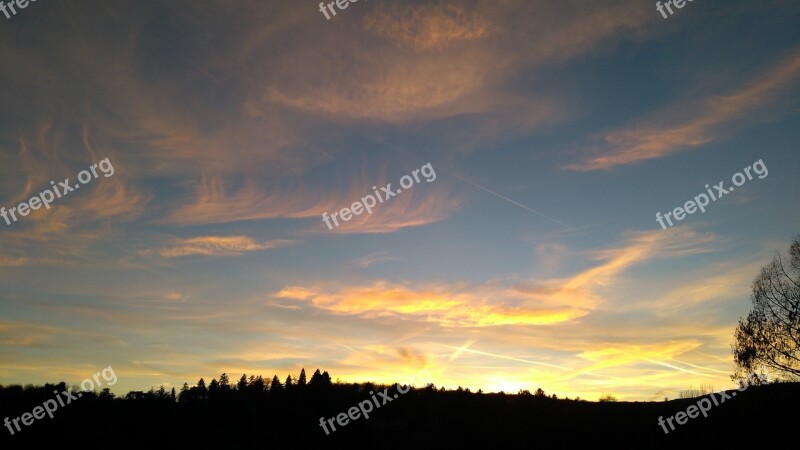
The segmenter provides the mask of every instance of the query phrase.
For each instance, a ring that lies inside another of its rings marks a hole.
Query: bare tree
[[[617,402],[617,398],[610,394],[604,394],[599,398],[599,402],[604,403],[613,402]]]
[[[710,394],[714,392],[712,385],[708,384],[702,384],[699,389],[695,389],[693,386],[689,386],[689,389],[680,391],[678,398],[683,399],[688,399],[695,398]]]
[[[762,268],[761,272],[753,282],[751,299],[753,307],[746,319],[740,319],[735,334],[735,341],[732,349],[737,369],[731,379],[741,381],[748,378],[752,379],[751,375],[761,373],[777,379],[796,380],[800,379],[800,235],[794,238],[789,250],[788,260],[779,252],[768,265]]]

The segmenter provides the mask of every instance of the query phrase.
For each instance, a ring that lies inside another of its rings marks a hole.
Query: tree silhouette
[[[209,385],[208,390],[209,397],[213,397],[214,398],[218,396],[220,391],[220,385],[215,378],[214,380],[213,378]]]
[[[276,374],[274,376],[271,383],[270,390],[271,393],[275,393],[279,392],[283,390],[283,387],[280,382]]]
[[[100,400],[111,400],[115,398],[115,394],[111,393],[109,388],[104,388],[99,395]],[[173,387],[173,391],[174,393],[174,389]]]
[[[320,372],[320,369],[317,369],[312,376],[309,382],[309,387],[311,391],[317,394],[328,390],[332,385],[331,378],[327,371],[323,372]]]
[[[191,388],[189,388],[187,383],[184,383],[184,387],[182,388],[180,398],[179,396],[179,401],[184,402],[189,402],[189,401],[205,399],[208,393],[205,382],[202,377],[197,383],[197,385]]]
[[[257,394],[263,393],[266,389],[266,385],[262,377],[259,375],[255,380],[254,385],[254,389]]]
[[[239,390],[240,384],[226,393],[215,378],[209,384],[214,396],[202,396],[199,389],[206,389],[204,381],[193,387],[184,382],[178,404],[174,401],[172,388],[150,388],[148,392],[134,391],[115,399],[107,388],[98,395],[85,391],[77,406],[70,406],[73,415],[63,414],[52,421],[43,421],[41,434],[27,432],[25,436],[75,436],[71,431],[86,423],[98,424],[97,428],[84,442],[100,438],[104,440],[122,439],[143,446],[157,444],[171,448],[293,448],[340,448],[318,424],[321,418],[327,418],[360,404],[380,401],[375,397],[386,388],[392,393],[392,385],[338,382],[326,388],[329,377],[321,370],[315,378],[315,388],[300,389],[291,375],[284,386],[276,374],[272,379],[272,392],[256,389],[270,378],[250,377],[244,391]],[[482,422],[488,423],[489,435],[469,434],[457,442],[460,449],[480,440],[491,443],[500,434],[514,437],[513,441],[503,439],[490,448],[516,448],[515,442],[531,442],[531,428],[519,425],[534,418],[542,421],[548,433],[542,433],[547,448],[572,448],[563,440],[577,429],[595,442],[598,436],[616,439],[624,435],[632,440],[649,442],[662,432],[655,427],[653,411],[681,409],[649,402],[617,402],[612,395],[603,394],[596,408],[579,398],[560,400],[540,389],[534,394],[524,389],[516,393],[469,393],[470,389],[460,386],[451,390],[429,384],[423,388],[410,387],[409,394],[394,398],[374,423],[377,430],[392,429],[419,437],[415,447],[427,448],[427,442],[446,449],[454,438],[448,424],[457,426],[463,416],[480,416]],[[764,420],[754,421],[756,439],[765,439],[778,423],[783,436],[790,437],[797,417],[784,414],[780,408],[800,392],[800,383],[781,383],[748,392],[756,400]],[[40,388],[29,386],[0,386],[0,418],[5,417],[5,410],[19,410],[52,397],[55,385]],[[730,434],[729,419],[680,430],[691,439]],[[721,418],[747,420],[752,414],[753,403],[738,400],[716,410]],[[336,435],[351,448],[378,448],[385,437],[378,433],[373,441],[364,433],[341,433]],[[434,416],[458,418],[450,422],[439,422]],[[429,410],[431,415],[415,422],[414,417]],[[170,423],[174,428],[155,427],[152,423]],[[467,426],[478,428],[473,421]]]
[[[230,390],[230,384],[229,379],[226,373],[224,373],[220,376],[219,385],[220,389],[224,391],[226,391]]]
[[[298,386],[302,387],[306,386],[307,382],[305,370],[303,367],[299,376],[297,384]]]
[[[310,387],[318,387],[321,385],[322,381],[322,375],[319,369],[315,369],[317,370],[313,373],[309,383]]]
[[[768,265],[762,268],[752,285],[751,299],[753,307],[746,319],[740,319],[735,334],[735,342],[732,349],[737,369],[731,378],[743,383],[754,374],[765,372],[776,377],[784,377],[790,380],[800,380],[800,236],[796,236],[790,246],[788,262],[779,251]]]
[[[201,378],[198,382],[196,387],[195,388],[197,393],[197,397],[202,398],[206,398],[208,395],[208,391],[205,382],[203,378]]]
[[[244,392],[246,389],[248,385],[248,381],[246,375],[244,373],[237,384],[237,388],[240,392]]]
[[[604,394],[599,398],[599,402],[604,403],[613,402],[617,402],[617,398],[612,395],[608,394]]]
[[[284,386],[287,391],[293,387],[293,381],[291,377],[291,375],[287,375],[286,382],[285,380]]]

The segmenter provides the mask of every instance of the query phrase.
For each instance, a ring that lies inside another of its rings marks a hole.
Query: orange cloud
[[[418,317],[448,327],[477,327],[507,325],[545,325],[571,319],[577,316],[576,312],[566,309],[551,309],[516,307],[490,304],[485,300],[472,294],[445,291],[441,289],[412,290],[405,287],[384,282],[377,282],[371,286],[345,288],[334,292],[327,292],[295,286],[286,287],[274,295],[280,298],[289,298],[308,301],[312,306],[338,314],[355,314],[367,317],[377,317],[391,315],[405,315]]]
[[[258,251],[283,247],[294,245],[297,241],[289,240],[273,240],[260,242],[246,236],[203,236],[199,237],[184,239],[179,239],[171,246],[157,250],[160,255],[169,258],[192,255],[223,256],[236,256],[241,255],[246,252]]]
[[[323,39],[337,49],[337,59],[326,58],[328,50],[325,46],[301,44],[279,58],[280,69],[273,72],[262,99],[267,104],[273,103],[339,121],[381,121],[397,123],[408,123],[473,114],[485,115],[487,127],[514,127],[516,121],[525,121],[528,128],[551,121],[554,116],[540,112],[555,110],[555,102],[544,101],[541,94],[522,98],[504,91],[501,85],[524,70],[570,59],[593,50],[612,38],[632,29],[641,31],[652,14],[644,8],[631,1],[587,7],[583,1],[563,1],[556,6],[542,1],[469,2],[443,1],[433,5],[389,4],[367,15],[362,24],[343,24],[348,34],[337,28]],[[490,115],[514,110],[501,120]],[[309,60],[327,60],[326,65],[308,64]],[[371,44],[365,46],[352,36],[360,36]]]
[[[355,260],[346,262],[344,266],[351,267],[357,267],[363,269],[365,269],[374,264],[390,261],[394,261],[399,259],[399,258],[391,256],[386,252],[376,252],[364,256]]]
[[[425,183],[406,191],[400,196],[389,199],[375,207],[372,214],[363,213],[347,222],[340,222],[340,226],[328,230],[327,226],[319,227],[322,232],[332,232],[348,234],[361,233],[388,233],[411,227],[423,226],[444,220],[460,209],[462,204],[462,199],[450,196],[448,188],[442,185],[431,186]],[[331,210],[325,210],[332,212],[344,207],[350,207],[351,203],[339,204]],[[350,197],[360,200],[365,194],[358,197]]]
[[[375,11],[364,19],[366,29],[387,38],[401,48],[416,50],[441,49],[458,42],[476,40],[488,33],[490,26],[486,18],[476,11],[468,11],[464,4],[448,3],[421,5],[394,3]]]
[[[629,128],[608,133],[602,138],[606,143],[599,148],[600,155],[591,157],[581,162],[565,165],[567,169],[581,171],[606,170],[617,166],[630,164],[641,161],[659,158],[700,146],[715,141],[718,137],[720,125],[732,125],[735,121],[776,100],[783,89],[792,85],[800,75],[800,51],[796,51],[783,59],[773,70],[759,76],[738,90],[722,95],[708,97],[698,102],[684,102],[659,113],[653,118]]]
[[[601,306],[604,300],[598,290],[614,285],[624,271],[635,265],[657,258],[669,258],[708,251],[706,245],[714,237],[683,230],[655,231],[629,234],[621,247],[591,253],[592,258],[603,262],[565,279],[535,280],[506,287],[494,283],[470,286],[440,285],[415,289],[381,280],[366,286],[326,287],[321,284],[315,287],[288,286],[276,293],[274,297],[298,300],[335,314],[358,315],[368,318],[391,316],[406,316],[438,324],[444,327],[486,327],[510,325],[553,325],[567,322],[586,316]]]
[[[0,254],[0,267],[6,267],[21,266],[27,263],[28,259],[24,257],[14,257]]]
[[[205,177],[197,187],[196,200],[176,208],[166,220],[170,223],[183,225],[196,224],[223,223],[248,220],[280,218],[311,218],[318,219],[316,226],[311,229],[321,232],[330,232],[322,221],[322,213],[339,211],[373,192],[370,187],[376,183],[367,180],[365,175],[360,175],[343,191],[333,190],[320,185],[310,189],[303,186],[301,178],[294,178],[295,189],[282,189],[276,184],[272,186],[263,186],[252,180],[246,181],[244,187],[232,192],[227,189],[221,177]],[[423,183],[375,207],[372,214],[363,213],[359,216],[355,216],[348,222],[343,222],[331,232],[344,233],[386,233],[409,227],[425,225],[443,220],[461,207],[461,200],[449,196],[447,187],[440,184],[428,186],[428,183]]]

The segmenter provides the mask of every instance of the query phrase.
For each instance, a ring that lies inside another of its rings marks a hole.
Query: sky
[[[791,1],[694,1],[664,19],[651,0],[357,1],[328,19],[314,1],[59,1],[41,0],[0,21],[0,206],[16,213],[0,223],[0,384],[76,383],[111,365],[118,379],[113,392],[188,385],[227,373],[233,381],[244,373],[283,378],[319,368],[342,382],[401,382],[426,369],[435,385],[517,393],[520,388],[594,400],[605,394],[632,401],[663,400],[691,387],[731,388],[733,334],[738,320],[749,312],[753,277],[800,232],[800,107],[800,3]],[[365,211],[353,205],[384,187],[396,194]],[[702,194],[708,199],[703,212],[687,204]]]

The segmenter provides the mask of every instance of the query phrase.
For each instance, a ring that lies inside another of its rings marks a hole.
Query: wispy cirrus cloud
[[[15,257],[7,255],[0,254],[0,267],[8,267],[21,266],[27,263],[28,259],[24,257]]]
[[[277,240],[259,241],[247,236],[203,236],[185,239],[178,239],[171,245],[157,250],[158,254],[165,257],[172,258],[193,255],[218,256],[238,256],[248,252],[267,250],[295,245],[299,241],[291,240]]]
[[[528,128],[551,122],[556,115],[558,102],[544,100],[541,95],[510,95],[503,86],[511,78],[528,69],[568,60],[591,51],[632,30],[642,33],[645,25],[652,15],[632,1],[589,6],[577,1],[564,1],[555,6],[543,1],[513,1],[500,3],[488,1],[465,2],[445,1],[434,4],[390,3],[366,15],[362,24],[355,22],[341,25],[352,30],[348,35],[363,34],[370,40],[369,52],[335,29],[329,40],[338,43],[339,58],[324,66],[305,65],[305,58],[323,58],[327,49],[314,45],[280,55],[280,69],[274,71],[262,99],[263,103],[275,103],[312,115],[329,117],[348,122],[370,120],[404,124],[473,114],[485,117],[487,127],[518,127],[521,117]],[[496,116],[510,110],[514,111],[500,119]]]
[[[377,253],[372,253],[365,256],[345,263],[345,266],[354,267],[365,269],[374,264],[390,261],[398,260],[400,259],[396,257],[390,256],[388,252],[375,252]]]
[[[603,142],[593,150],[595,154],[579,162],[567,164],[566,169],[579,171],[607,170],[614,167],[667,156],[699,147],[717,140],[721,135],[723,127],[738,124],[748,115],[776,100],[786,88],[794,86],[800,78],[800,51],[795,50],[769,71],[763,73],[740,88],[721,95],[710,96],[698,101],[684,101],[671,106],[638,124],[608,133],[600,138]]]
[[[365,17],[364,22],[366,29],[387,38],[401,48],[417,50],[441,49],[458,42],[472,41],[480,38],[488,33],[490,25],[486,17],[482,14],[475,10],[468,10],[465,4],[449,3],[411,5],[401,4],[394,4],[374,11]]]
[[[229,189],[222,177],[205,177],[197,184],[193,199],[176,208],[166,219],[167,223],[182,225],[225,223],[251,220],[283,218],[306,219],[311,218],[320,219],[313,230],[320,232],[330,232],[321,220],[322,211],[334,212],[349,206],[355,201],[373,192],[370,187],[376,183],[363,175],[355,177],[342,189],[329,189],[322,185],[313,186],[304,181],[302,177],[297,177],[283,183],[277,182],[270,186],[249,179],[239,189]],[[376,206],[372,214],[362,213],[332,230],[337,233],[389,233],[405,228],[425,225],[443,220],[459,209],[463,200],[449,194],[449,188],[441,183],[428,187],[426,183]],[[378,186],[384,182],[379,176]]]

